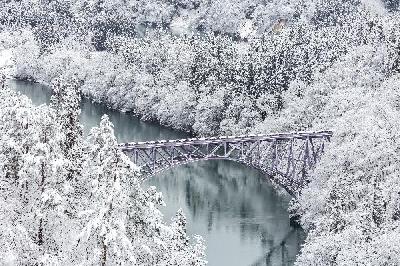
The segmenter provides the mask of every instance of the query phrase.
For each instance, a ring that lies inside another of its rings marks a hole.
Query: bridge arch
[[[275,183],[281,186],[291,195],[295,196],[307,182],[308,173],[315,165],[324,151],[326,142],[329,142],[332,135],[331,131],[324,131],[320,132],[307,132],[261,135],[253,135],[222,137],[183,139],[179,140],[138,142],[121,144],[119,146],[141,170],[144,178],[146,178],[173,167],[194,162],[212,160],[225,160],[234,161],[256,169],[260,171]]]

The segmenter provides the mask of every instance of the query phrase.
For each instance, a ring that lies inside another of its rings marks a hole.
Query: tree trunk
[[[101,266],[106,266],[107,252],[107,247],[105,243],[105,239],[103,237],[102,242],[102,247],[101,262]]]
[[[40,218],[39,223],[38,235],[37,238],[38,238],[37,242],[39,246],[43,245],[43,218]],[[43,162],[42,161],[41,168],[41,178],[42,176],[41,185],[41,193],[45,192],[44,191],[45,173],[45,166]]]
[[[43,218],[40,218],[39,225],[38,235],[37,238],[38,238],[37,243],[40,247],[41,246],[43,245]]]

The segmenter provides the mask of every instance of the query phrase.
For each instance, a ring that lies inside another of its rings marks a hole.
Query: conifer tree
[[[79,175],[81,170],[82,136],[82,127],[79,121],[81,96],[78,79],[74,78],[69,81],[67,81],[61,78],[57,78],[53,83],[53,94],[51,98],[51,107],[55,110],[57,122],[59,123],[61,132],[63,132],[64,136],[60,144],[64,155],[67,160],[69,160],[68,179],[70,180]]]
[[[80,235],[78,247],[85,246],[86,253],[84,265],[125,265],[134,264],[135,260],[134,249],[126,231],[128,200],[128,195],[127,180],[130,178],[136,178],[135,167],[123,153],[118,149],[113,127],[107,116],[103,116],[99,128],[93,128],[89,134],[88,150],[84,165],[85,171],[85,178],[90,186],[90,199],[86,211],[82,212],[81,216],[84,223],[83,229]]]

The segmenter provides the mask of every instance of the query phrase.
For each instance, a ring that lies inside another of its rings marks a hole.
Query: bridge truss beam
[[[203,138],[198,138],[164,141],[155,141],[119,144],[119,146],[143,172],[144,178],[151,176],[169,168],[179,165],[197,161],[208,160],[229,160],[238,162],[260,170],[273,181],[284,188],[292,195],[295,196],[307,182],[308,173],[316,164],[324,151],[325,143],[330,141],[332,134],[329,130],[321,132],[311,132],[262,135],[251,135],[235,137]]]

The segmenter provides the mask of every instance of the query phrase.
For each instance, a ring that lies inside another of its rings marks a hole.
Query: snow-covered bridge
[[[140,142],[120,144],[119,146],[131,159],[135,164],[139,166],[145,177],[151,176],[171,167],[192,162],[206,160],[229,160],[238,162],[260,170],[269,178],[284,188],[292,195],[297,194],[299,190],[307,181],[307,177],[309,170],[313,168],[324,151],[325,143],[329,141],[333,133],[329,131],[321,132],[304,132],[277,134],[261,135],[227,136],[203,138],[195,138],[175,140],[168,140]]]

